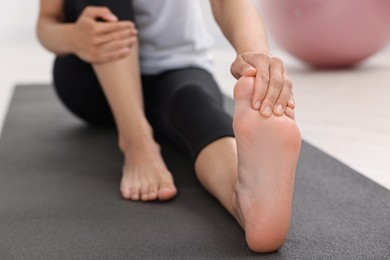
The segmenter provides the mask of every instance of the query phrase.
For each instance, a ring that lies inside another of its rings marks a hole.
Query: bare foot
[[[272,252],[281,247],[287,235],[290,221],[292,198],[296,166],[299,154],[301,142],[301,136],[292,114],[267,118],[263,117],[260,113],[252,108],[251,99],[253,90],[254,78],[242,77],[237,83],[234,90],[235,104],[234,121],[233,125],[237,143],[238,155],[238,178],[234,188],[233,203],[240,223],[245,231],[247,243],[250,249],[257,252]]]
[[[160,147],[153,141],[142,144],[134,145],[128,148],[124,153],[125,162],[123,168],[123,173],[120,188],[122,196],[126,199],[133,200],[152,201],[157,199],[163,201],[172,199],[177,194],[177,190],[174,184],[172,174],[168,171],[160,154]]]

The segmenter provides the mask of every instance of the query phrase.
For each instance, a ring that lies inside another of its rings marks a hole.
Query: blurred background
[[[388,105],[390,97],[390,45],[386,46],[355,67],[347,69],[314,69],[288,53],[269,35],[272,54],[281,57],[284,61],[294,85],[294,94],[297,104],[296,115],[304,139],[313,145],[390,190],[390,110]],[[39,4],[38,0],[29,1],[13,0],[6,3],[0,11],[1,21],[0,30],[0,132],[15,85],[32,84],[50,84],[53,55],[42,48],[35,37],[35,26]],[[235,56],[234,51],[221,34],[212,17],[208,0],[199,0],[202,4],[206,21],[215,38],[215,44],[213,51],[215,58],[215,76],[225,94],[231,97],[235,79],[229,74],[230,65]],[[300,11],[295,10],[294,15],[301,15]]]

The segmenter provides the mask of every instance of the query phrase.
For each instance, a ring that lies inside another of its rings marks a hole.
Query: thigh
[[[109,105],[91,65],[84,62],[74,55],[68,55],[63,57],[57,57],[54,63],[53,73],[54,85],[57,95],[68,110],[84,121],[92,125],[114,125],[114,120]]]
[[[156,133],[162,135],[184,151],[194,160],[202,149],[211,142],[217,139],[228,136],[234,136],[232,126],[232,117],[226,113],[223,107],[223,97],[217,84],[210,73],[200,68],[187,68],[169,71],[157,76],[147,77],[143,77],[146,113]]]

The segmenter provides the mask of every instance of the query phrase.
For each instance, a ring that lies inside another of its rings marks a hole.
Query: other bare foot
[[[166,166],[161,156],[159,146],[153,141],[149,141],[130,146],[124,152],[124,161],[122,180],[121,179],[120,190],[123,198],[131,200],[137,200],[148,201],[159,200],[164,201],[172,199],[177,194],[177,190],[174,184],[173,178]]]

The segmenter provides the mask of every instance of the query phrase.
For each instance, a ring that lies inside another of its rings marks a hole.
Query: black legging
[[[155,132],[163,136],[185,152],[194,160],[201,150],[209,143],[222,137],[233,136],[232,119],[223,109],[221,92],[211,74],[205,70],[200,68],[189,67],[180,69],[169,70],[157,75],[141,75],[146,115]],[[83,120],[92,125],[114,125],[114,120],[110,108],[93,69],[91,65],[84,62],[74,55],[70,55],[56,58],[54,66],[54,85],[59,97],[68,109]],[[85,7],[91,5],[107,6],[121,20],[130,20],[134,21],[131,0],[109,0],[82,0],[65,0],[64,12],[65,22],[75,22]]]

